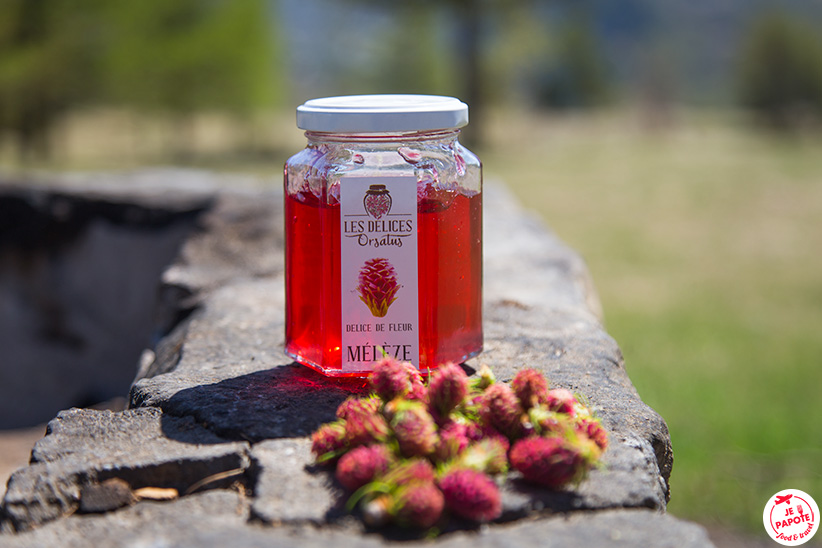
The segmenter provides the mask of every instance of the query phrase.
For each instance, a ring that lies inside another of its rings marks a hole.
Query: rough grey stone
[[[244,187],[231,186],[227,182],[224,190],[217,195],[212,208],[202,218],[200,231],[187,240],[174,264],[163,273],[162,280],[164,284],[195,292],[200,296],[207,295],[209,290],[220,286],[230,280],[272,276],[283,271],[284,254],[271,251],[282,249],[283,233],[282,192]]]
[[[44,423],[62,408],[90,405],[124,395],[134,377],[134,363],[143,348],[152,343],[154,303],[158,279],[178,253],[178,249],[195,227],[199,215],[208,207],[212,198],[204,193],[174,192],[174,180],[152,198],[139,187],[118,184],[74,186],[64,181],[43,183],[9,181],[0,175],[0,303],[0,428],[15,428]]]
[[[610,445],[603,457],[602,468],[594,469],[578,487],[570,486],[558,491],[543,489],[519,480],[516,474],[511,474],[502,489],[503,511],[502,521],[524,517],[530,514],[545,512],[568,512],[576,510],[597,510],[613,508],[647,508],[662,511],[665,507],[664,491],[665,485],[657,475],[650,472],[656,465],[656,459],[649,445],[638,440],[624,439]]]
[[[512,546],[530,546],[544,548],[558,548],[572,546],[581,546],[619,548],[634,548],[638,546],[661,548],[688,548],[711,547],[712,543],[702,527],[684,522],[672,517],[649,511],[627,510],[615,510],[599,512],[579,512],[549,519],[528,520],[482,530],[477,534],[461,533],[442,539],[442,546],[449,548],[473,547],[477,546],[506,548]]]
[[[82,513],[98,513],[110,511],[134,503],[136,499],[129,485],[125,481],[118,478],[111,478],[98,484],[86,485],[82,490],[80,496],[80,504],[79,511]]]
[[[307,436],[321,424],[333,420],[336,407],[349,395],[362,392],[366,384],[362,380],[328,379],[304,367],[294,364],[283,352],[283,278],[279,277],[229,285],[216,290],[190,321],[180,362],[169,373],[136,381],[131,392],[131,406],[159,406],[168,414],[193,416],[223,437],[256,441],[273,438]]]
[[[217,192],[213,207],[203,216],[205,229],[186,243],[177,261],[164,273],[161,306],[169,335],[145,355],[130,395],[130,411],[95,421],[92,416],[76,421],[77,429],[62,415],[33,453],[33,464],[14,477],[2,509],[8,523],[36,524],[75,509],[79,488],[119,476],[138,488],[128,474],[153,478],[159,463],[182,450],[183,460],[215,464],[214,450],[237,461],[216,466],[221,471],[242,468],[248,492],[212,491],[161,504],[144,502],[100,516],[74,516],[7,538],[21,547],[60,538],[66,546],[95,544],[128,545],[198,546],[383,545],[414,536],[396,531],[371,532],[341,510],[345,500],[330,472],[313,465],[307,435],[322,423],[333,419],[336,406],[348,396],[364,391],[364,381],[329,379],[291,361],[283,352],[283,301],[281,207],[275,196]],[[581,393],[602,418],[611,438],[602,463],[580,486],[556,492],[525,485],[513,473],[503,485],[504,514],[498,522],[470,531],[458,523],[439,538],[437,544],[495,546],[712,546],[703,529],[664,515],[673,456],[664,420],[643,403],[627,376],[618,346],[601,326],[601,309],[585,265],[577,255],[520,208],[503,188],[489,183],[485,201],[485,352],[465,365],[472,369],[488,363],[500,379],[508,382],[523,365],[543,370],[555,385]],[[148,448],[128,457],[101,449],[128,436],[136,421],[164,438],[136,442]],[[167,486],[174,479],[189,486],[204,476],[189,465],[172,467],[166,482],[151,480],[153,486]],[[254,446],[224,443],[226,439],[251,441]]]
[[[262,442],[254,446],[251,454],[254,489],[254,497],[251,507],[252,517],[268,524],[295,523],[312,523],[320,525],[345,516],[343,492],[335,483],[327,468],[307,465],[313,461],[310,451],[311,443],[309,439],[282,439]]]
[[[234,180],[223,180],[223,189],[214,197],[213,205],[200,220],[201,229],[185,242],[176,260],[162,275],[158,300],[157,320],[164,334],[175,327],[217,288],[231,280],[275,276],[283,271],[284,254],[271,250],[281,250],[283,246],[282,196],[280,192],[255,188],[248,179]],[[174,367],[174,363],[160,361],[162,372]]]
[[[248,522],[246,504],[242,497],[230,491],[217,490],[184,498],[172,503],[143,502],[131,507],[102,515],[77,516],[49,524],[36,530],[4,538],[3,545],[9,548],[56,546],[67,548],[94,546],[127,547],[161,546],[165,548],[221,548],[228,546],[243,548],[267,548],[285,546],[352,548],[363,547],[396,546],[398,539],[389,539],[377,532],[329,526],[319,527],[304,524],[270,527]],[[443,534],[433,542],[429,540],[406,540],[403,545],[436,545],[444,548],[511,547],[559,548],[573,546],[620,548],[704,548],[713,546],[704,529],[696,525],[648,510],[612,510],[569,514]]]
[[[619,347],[600,325],[597,299],[580,257],[519,210],[508,194],[489,184],[486,213],[485,248],[485,350],[481,356],[468,362],[468,366],[490,365],[500,380],[510,380],[518,369],[526,365],[542,370],[556,386],[566,387],[585,396],[602,418],[611,435],[612,445],[605,457],[605,469],[591,476],[572,500],[551,495],[541,501],[512,488],[508,492],[506,509],[510,515],[526,515],[530,508],[555,504],[564,509],[635,507],[666,508],[672,454],[665,422],[641,401],[625,371]],[[283,278],[279,276],[269,278],[230,280],[211,292],[188,325],[179,363],[169,373],[137,381],[132,388],[131,406],[158,406],[171,415],[192,416],[222,436],[233,439],[257,440],[307,435],[319,425],[334,418],[334,409],[347,395],[361,391],[362,382],[329,379],[296,364],[283,354]]]
[[[281,279],[230,285],[215,292],[190,325],[182,360],[172,373],[138,381],[132,389],[132,405],[156,405],[173,415],[192,416],[225,438],[253,440],[305,436],[325,422],[333,420],[336,407],[346,397],[361,390],[363,382],[327,379],[305,367],[294,365],[281,353],[282,328],[277,317],[282,293]],[[549,494],[543,495],[562,508],[665,507],[671,463],[670,443],[664,421],[640,400],[624,369],[617,346],[594,319],[513,306],[491,304],[486,311],[486,352],[470,364],[489,363],[500,379],[509,379],[525,364],[543,370],[556,385],[567,387],[586,396],[611,433],[612,443],[604,458],[605,469],[594,473],[581,487],[572,504]],[[551,505],[512,488],[506,511],[516,515],[525,515],[530,507]]]
[[[543,371],[554,386],[567,388],[582,395],[601,418],[610,435],[611,445],[605,456],[606,469],[621,474],[623,483],[644,487],[646,495],[653,495],[658,501],[652,505],[644,501],[641,506],[665,507],[669,494],[668,484],[673,461],[673,454],[666,424],[660,416],[641,401],[625,370],[620,352],[615,342],[592,320],[567,312],[548,312],[536,307],[525,309],[507,304],[491,303],[486,309],[486,350],[477,360],[469,363],[488,363],[500,380],[511,380],[519,367],[527,365]],[[611,482],[616,481],[617,475],[609,474],[599,476]]]
[[[247,546],[243,537],[254,540],[256,529],[247,525],[247,510],[243,497],[234,492],[226,490],[214,490],[185,497],[173,502],[142,502],[120,510],[99,515],[79,515],[47,524],[35,530],[0,537],[0,545],[10,548],[21,548],[55,546],[66,548],[82,548],[90,546],[103,546],[115,548],[162,547]],[[216,543],[219,538],[223,544]]]
[[[63,408],[87,406],[125,395],[134,378],[134,366],[143,350],[177,327],[211,289],[231,278],[274,275],[282,270],[283,254],[270,251],[282,248],[282,193],[261,190],[255,178],[223,176],[188,170],[145,170],[132,173],[61,176],[22,181],[0,174],[0,315],[0,428],[15,428],[45,423]],[[146,363],[140,377],[160,374],[175,364],[174,344],[164,341],[155,354],[143,353]]]
[[[6,523],[17,530],[24,530],[74,511],[77,507],[84,487],[101,483],[110,478],[120,478],[133,489],[144,487],[172,487],[183,493],[196,483],[215,474],[231,470],[244,470],[249,466],[248,444],[241,442],[227,442],[195,423],[193,419],[164,416],[156,407],[119,412],[73,409],[62,412],[49,424],[47,435],[34,446],[30,466],[17,471],[10,479],[2,508]],[[224,486],[218,482],[208,487]]]

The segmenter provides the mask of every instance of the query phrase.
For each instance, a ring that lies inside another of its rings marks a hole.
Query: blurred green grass
[[[760,132],[727,113],[678,113],[667,128],[644,127],[641,116],[627,112],[595,116],[545,117],[508,113],[498,115],[483,157],[487,177],[503,179],[529,208],[535,209],[559,236],[579,251],[587,261],[604,306],[606,327],[623,349],[627,370],[643,399],[668,421],[675,454],[669,512],[710,525],[728,525],[755,533],[762,532],[761,517],[765,502],[777,491],[793,487],[822,497],[822,397],[822,195],[822,135],[779,136]]]

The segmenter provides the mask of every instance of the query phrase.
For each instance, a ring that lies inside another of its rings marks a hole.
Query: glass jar
[[[461,362],[482,352],[482,180],[480,160],[458,142],[459,129],[468,123],[468,106],[453,97],[411,95],[373,95],[324,98],[308,101],[297,109],[297,127],[306,130],[307,147],[289,159],[285,165],[286,301],[286,352],[297,361],[330,376],[366,376],[384,354],[412,363],[425,374],[444,362]]]

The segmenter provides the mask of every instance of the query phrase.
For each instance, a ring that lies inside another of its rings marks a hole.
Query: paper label
[[[343,177],[340,182],[342,341],[342,371],[367,371],[385,354],[419,366],[417,238],[417,177],[397,176],[393,177]]]

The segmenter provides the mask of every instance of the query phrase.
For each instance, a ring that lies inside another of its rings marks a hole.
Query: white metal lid
[[[468,122],[468,105],[453,97],[425,95],[386,94],[388,95],[358,95],[331,97],[309,100],[297,108],[297,127],[305,130],[327,132],[373,133],[411,131],[423,131],[464,127]]]

